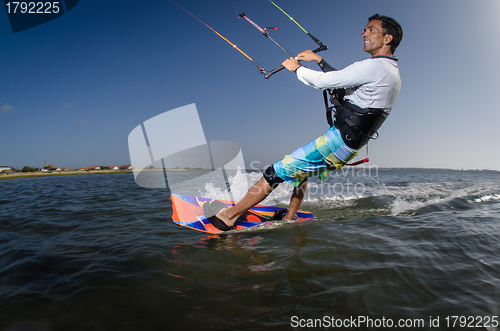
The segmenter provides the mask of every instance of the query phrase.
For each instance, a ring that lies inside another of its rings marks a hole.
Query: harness
[[[336,89],[334,90],[324,90],[323,95],[326,111],[327,122],[330,127],[334,126],[339,130],[346,145],[351,148],[358,149],[367,144],[370,139],[375,139],[379,136],[377,131],[385,121],[388,115],[383,109],[377,108],[362,108],[349,102],[343,98],[345,91],[344,89]],[[332,112],[334,112],[334,116],[332,118]],[[332,105],[330,107],[329,100]]]
[[[344,99],[345,93],[345,89],[336,89],[332,90],[328,89],[323,91],[323,95],[326,111],[327,122],[330,127],[334,126],[339,130],[346,145],[351,148],[358,149],[367,144],[370,139],[375,139],[379,136],[377,131],[385,121],[388,115],[383,109],[377,108],[362,108]],[[336,69],[322,59],[318,64],[323,72],[336,71]],[[376,56],[379,57],[388,57],[386,56]]]

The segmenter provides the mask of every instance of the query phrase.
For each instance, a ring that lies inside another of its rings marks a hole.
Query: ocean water
[[[171,220],[172,211],[168,190],[143,188],[137,185],[132,174],[120,174],[9,179],[0,181],[0,331],[90,330],[322,330],[499,330],[500,308],[500,172],[409,169],[383,169],[355,167],[329,177],[323,183],[311,178],[302,209],[313,212],[318,220],[285,225],[272,229],[214,236],[177,226]],[[199,180],[186,186],[187,193],[225,199],[222,187]],[[238,199],[260,174],[232,172],[229,180]],[[282,185],[264,202],[286,207],[292,186]],[[187,176],[180,172],[170,176]]]

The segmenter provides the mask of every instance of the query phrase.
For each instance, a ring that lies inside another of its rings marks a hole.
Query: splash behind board
[[[202,207],[204,203],[212,201],[214,199],[200,197],[172,194],[171,197],[173,212],[172,218],[175,223],[181,226],[193,229],[199,231],[212,234],[241,232],[250,230],[252,228],[274,227],[277,223],[276,221],[270,221],[275,212],[285,208],[263,205],[257,205],[241,216],[236,223],[237,226],[235,230],[227,231],[222,231],[217,229],[208,221],[204,215]],[[296,219],[292,221],[305,221],[314,219],[312,213],[304,211],[299,211],[296,215]],[[233,201],[219,200],[231,207],[236,203]]]

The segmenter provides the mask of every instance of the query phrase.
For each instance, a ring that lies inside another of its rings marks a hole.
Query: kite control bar
[[[264,76],[265,80],[269,78],[274,74],[284,69],[284,66],[282,65],[270,71],[268,71],[262,66],[253,59],[234,44],[210,26],[172,0],[169,1],[181,9],[204,25],[215,33],[252,62]],[[260,31],[264,36],[268,38],[284,51],[291,57],[294,56],[289,52],[281,45],[275,40],[271,37],[268,31],[271,30],[277,30],[277,27],[269,27],[263,28],[258,25],[253,21],[248,18],[245,14],[239,11],[234,7],[230,4],[224,0],[223,1],[231,7],[239,14],[238,18],[243,18]],[[309,36],[319,47],[312,52],[316,53],[328,49],[327,45],[323,45],[321,41],[316,38],[309,33],[289,15],[273,2],[274,1],[268,0],[287,16]]]
[[[274,74],[284,69],[285,67],[282,65],[280,65],[280,66],[270,71],[266,71],[262,73],[264,73],[264,78],[267,79],[271,77]],[[323,45],[320,41],[320,47],[319,47],[311,52],[313,52],[316,53],[320,51],[326,50],[329,48],[325,45]]]
[[[303,31],[319,46],[318,48],[312,51],[312,52],[316,53],[327,49],[329,48],[325,45],[318,39],[312,35],[306,30],[292,17],[287,13],[284,10],[271,0],[268,0],[292,21]],[[266,71],[264,78],[267,79],[271,77],[274,74],[286,68],[282,65],[270,71]]]

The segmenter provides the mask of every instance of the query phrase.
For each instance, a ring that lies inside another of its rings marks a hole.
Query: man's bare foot
[[[232,219],[229,217],[228,216],[226,212],[230,209],[228,208],[222,208],[216,216],[218,218],[222,221],[227,225],[231,227],[232,226],[235,224],[236,220],[237,219]]]

